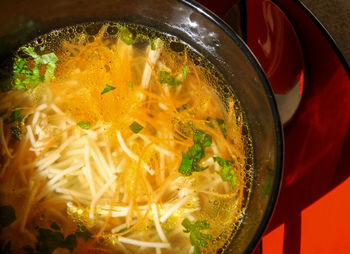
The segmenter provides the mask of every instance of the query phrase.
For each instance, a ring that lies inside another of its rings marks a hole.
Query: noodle
[[[1,108],[6,111],[0,117],[0,164],[0,209],[14,209],[16,219],[2,229],[0,236],[0,248],[11,242],[11,253],[20,253],[26,250],[38,253],[66,253],[67,249],[73,253],[199,253],[214,253],[225,248],[225,244],[233,237],[249,196],[247,191],[249,170],[246,162],[248,154],[246,137],[242,135],[244,114],[233,107],[239,103],[231,93],[226,100],[220,94],[220,78],[203,67],[211,65],[191,48],[174,38],[138,25],[113,23],[90,23],[81,26],[86,29],[81,33],[76,32],[74,39],[66,37],[54,37],[53,33],[42,36],[46,47],[36,46],[32,43],[20,48],[18,54],[14,56],[14,86],[11,91],[0,92]],[[99,32],[92,37],[87,34],[88,26],[98,26]],[[175,43],[182,45],[183,50],[178,52],[171,49]],[[63,28],[63,34],[70,29],[75,32],[77,27]],[[111,28],[115,28],[120,32],[108,34]],[[21,242],[10,232],[18,232]],[[38,71],[33,70],[39,62]]]

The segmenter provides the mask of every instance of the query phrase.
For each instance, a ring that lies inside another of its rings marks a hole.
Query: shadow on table
[[[348,166],[350,162],[350,129],[349,125],[350,119],[350,72],[348,66],[338,50],[319,25],[313,22],[312,18],[305,10],[303,6],[295,1],[278,0],[274,1],[283,9],[294,26],[299,36],[302,45],[306,64],[304,97],[295,117],[284,129],[285,137],[285,161],[283,181],[280,194],[273,217],[269,225],[267,233],[284,223],[284,245],[283,253],[300,253],[301,243],[301,214],[303,210],[325,195],[349,177],[350,173]]]

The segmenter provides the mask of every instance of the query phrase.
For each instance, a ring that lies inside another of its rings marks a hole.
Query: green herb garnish
[[[221,176],[221,177],[223,181],[227,181],[227,182],[231,183],[232,188],[234,187],[237,181],[237,177],[234,174],[235,172],[232,166],[234,163],[234,161],[229,161],[224,159],[220,157],[213,157],[214,162],[216,162],[221,166],[221,170],[216,172]]]
[[[53,53],[43,54],[45,55],[40,55],[36,53],[33,47],[21,47],[22,51],[34,59],[34,67],[32,68],[28,65],[27,60],[19,57],[15,58],[13,67],[13,71],[15,75],[14,82],[14,88],[18,89],[18,90],[22,89],[27,90],[27,85],[31,85],[31,89],[34,89],[41,81],[47,82],[55,78],[54,74],[58,60],[57,56]],[[45,64],[45,72],[43,76],[40,74],[39,67]]]
[[[148,40],[150,41],[150,44],[151,50],[156,50],[156,46],[154,40],[152,39]]]
[[[214,128],[215,127],[213,123],[209,120],[208,119],[205,123],[206,125],[212,128]]]
[[[186,78],[188,71],[188,67],[189,66],[185,65],[182,70],[182,77],[185,78]]]
[[[220,128],[221,132],[226,139],[227,137],[227,129],[226,124],[224,120],[219,118],[216,118],[216,122],[215,124],[215,120],[214,120],[209,117],[207,117],[206,120],[205,124],[212,128],[216,128],[214,127],[217,126]]]
[[[179,80],[172,76],[169,72],[165,71],[160,71],[159,80],[161,84],[167,84],[171,86],[175,86],[182,85],[183,83],[183,82]]]
[[[182,160],[179,168],[178,171],[185,176],[189,176],[194,172],[199,172],[204,170],[208,167],[202,167],[199,165],[199,161],[205,156],[205,148],[210,146],[212,142],[212,137],[209,135],[205,133],[198,130],[194,130],[193,135],[193,139],[194,145],[188,149],[187,153],[182,152]]]
[[[216,120],[219,126],[221,131],[225,138],[227,138],[227,129],[225,121],[222,119],[217,118]]]
[[[132,132],[136,133],[140,132],[143,128],[144,127],[137,122],[135,120],[129,127],[131,131],[134,131]]]
[[[120,39],[125,43],[128,45],[131,45],[135,43],[136,42],[136,38],[135,40],[134,36],[127,27],[122,26],[118,26]]]
[[[116,88],[107,84],[106,85],[104,89],[101,93],[102,96],[104,94],[115,89]]]
[[[57,57],[54,53],[50,53],[42,55],[38,55],[34,50],[34,48],[30,47],[22,47],[22,50],[34,59],[35,66],[33,70],[37,68],[38,72],[38,68],[42,65],[46,65],[46,70],[43,79],[46,82],[50,81],[51,79],[55,78],[54,73],[56,66],[57,61],[58,63],[58,59]],[[42,78],[39,73],[39,76]]]
[[[87,121],[81,121],[77,123],[78,126],[85,130],[87,130],[91,128],[91,123]]]
[[[201,230],[205,230],[210,229],[210,224],[205,220],[192,222],[186,218],[182,221],[182,226],[186,229],[182,232],[189,233],[190,233],[190,242],[193,247],[194,245],[194,253],[196,254],[200,254],[202,253],[200,249],[200,247],[207,247],[207,240],[211,240],[213,235],[202,233]]]
[[[12,126],[11,128],[10,126],[10,131],[11,129],[12,134],[11,136],[17,140],[20,141],[20,135],[22,134],[22,130],[17,126]]]
[[[130,80],[128,83],[128,84],[130,91],[133,91],[133,84]]]
[[[9,123],[10,123],[17,122],[15,121],[21,122],[24,117],[24,116],[21,115],[22,109],[20,109],[16,110],[12,111],[12,112],[10,116]]]
[[[2,227],[6,227],[13,223],[16,219],[15,209],[11,206],[9,205],[5,205],[7,206],[1,206],[0,209],[0,226]]]
[[[18,90],[22,89],[27,90],[27,85],[30,84],[34,87],[40,82],[41,78],[38,66],[33,68],[34,69],[30,69],[28,65],[26,64],[26,60],[18,57],[14,60],[13,73],[15,74],[14,81],[14,88]]]

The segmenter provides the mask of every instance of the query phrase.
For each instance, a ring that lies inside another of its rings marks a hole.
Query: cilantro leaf
[[[26,60],[18,57],[16,57],[14,61],[13,67],[14,79],[14,88],[18,90],[24,89],[22,90],[27,90],[27,88],[25,84],[20,76],[22,75],[23,76],[27,79],[32,76],[32,72],[26,64]]]
[[[196,254],[200,254],[201,252],[200,247],[207,247],[207,240],[211,240],[212,239],[212,235],[201,232],[201,230],[205,230],[210,229],[210,224],[205,220],[192,222],[185,218],[182,222],[182,226],[186,229],[182,231],[185,233],[190,233],[190,242],[193,247],[194,245],[194,253]]]
[[[211,145],[212,141],[212,137],[208,134],[205,133],[198,130],[195,130],[193,135],[193,139],[195,143],[199,143],[202,147],[209,147]]]
[[[11,206],[9,205],[5,205],[7,206],[1,206],[0,209],[0,226],[2,227],[6,227],[13,223],[16,219],[15,209]]]
[[[30,56],[34,59],[40,58],[40,56],[35,52],[34,48],[29,46],[30,47],[21,47],[22,51],[26,53],[26,54]]]
[[[144,127],[137,122],[135,120],[129,127],[131,131],[134,131],[132,132],[136,133],[140,132],[143,128]]]
[[[125,43],[128,45],[132,45],[133,44],[136,42],[136,38],[135,40],[134,36],[128,28],[123,26],[118,26],[120,39]]]
[[[225,138],[227,138],[227,129],[225,121],[222,119],[217,118],[216,120],[219,126],[221,131]]]
[[[194,130],[193,135],[193,142],[194,142],[193,146],[188,149],[186,153],[182,153],[182,160],[179,168],[178,171],[185,176],[189,176],[192,175],[192,172],[199,172],[204,170],[208,167],[202,167],[198,164],[200,160],[204,157],[205,157],[205,148],[210,146],[212,142],[212,137],[208,134],[205,133],[198,130]]]
[[[212,123],[214,122],[212,122],[210,117],[209,116],[206,120],[205,124],[210,127],[213,128],[215,128],[214,124]]]
[[[102,96],[104,94],[115,89],[116,88],[107,84],[106,85],[104,89],[101,93]]]
[[[216,118],[216,124],[213,118],[207,117],[206,120],[205,124],[211,127],[212,128],[219,127],[221,131],[221,132],[226,139],[227,137],[227,129],[226,124],[224,120],[219,118]]]
[[[234,174],[235,172],[232,166],[234,163],[234,161],[229,161],[224,159],[220,157],[213,157],[214,162],[216,162],[221,166],[221,170],[216,172],[221,176],[221,177],[223,181],[227,181],[227,182],[231,183],[232,188],[234,187],[237,181],[237,177]]]
[[[133,84],[130,80],[128,83],[128,84],[130,91],[133,91]]]
[[[36,77],[38,74],[40,78],[47,82],[54,78],[55,78],[54,73],[56,68],[56,64],[59,60],[55,53],[50,53],[42,55],[38,55],[34,50],[34,48],[30,47],[22,47],[22,50],[34,59],[35,65],[33,69],[33,74],[34,72]],[[39,71],[39,67],[42,65],[46,65],[46,69],[45,72],[44,77],[41,77]]]
[[[44,76],[44,80],[45,82],[49,82],[51,80],[55,78],[55,75],[54,75],[56,67],[56,63],[58,62],[58,58],[54,53],[50,53],[42,56],[43,62],[43,64],[46,64],[46,68]]]
[[[183,83],[183,82],[179,80],[172,76],[169,72],[165,71],[160,71],[159,78],[160,83],[163,84],[167,84],[171,86],[175,86],[182,85]]]
[[[10,116],[9,123],[10,123],[17,122],[15,121],[21,122],[24,117],[24,116],[21,115],[22,109],[20,109],[16,110],[12,111],[12,112]]]
[[[151,50],[156,50],[156,46],[154,40],[152,39],[150,39],[150,44]]]
[[[186,78],[188,71],[188,67],[189,66],[185,65],[182,70],[182,74],[183,78]]]
[[[182,159],[179,170],[178,171],[185,176],[190,176],[192,174],[193,170],[193,159],[192,159],[186,154],[182,152]]]
[[[91,123],[87,121],[81,121],[76,124],[81,128],[85,130],[87,130],[91,128]]]
[[[17,56],[14,60],[13,70],[14,76],[14,88],[18,90],[22,89],[27,90],[28,86],[26,85],[30,85],[31,89],[34,89],[39,83],[43,81],[47,82],[56,77],[54,74],[56,68],[56,64],[59,60],[57,56],[53,53],[43,54],[45,55],[40,55],[36,53],[33,47],[21,47],[21,50],[29,56],[33,58],[35,66],[32,68],[29,67],[27,60]],[[42,77],[38,68],[43,65],[45,65],[45,72]]]
[[[11,136],[15,139],[19,141],[20,141],[20,135],[22,134],[22,130],[17,126],[13,126],[11,127],[10,128],[10,129],[12,133],[12,135]]]

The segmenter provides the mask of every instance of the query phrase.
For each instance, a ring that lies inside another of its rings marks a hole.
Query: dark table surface
[[[333,38],[341,51],[345,57],[348,63],[350,63],[350,0],[301,0],[314,14],[327,30]]]

